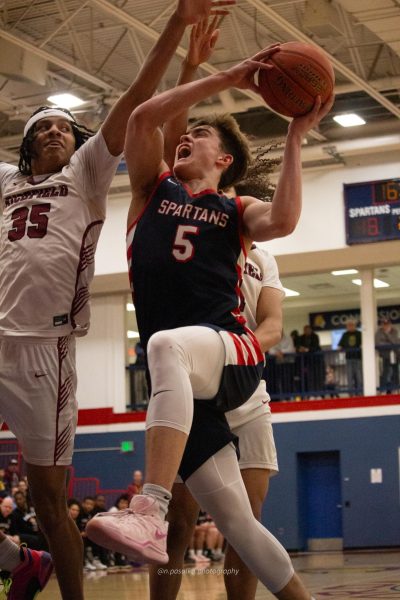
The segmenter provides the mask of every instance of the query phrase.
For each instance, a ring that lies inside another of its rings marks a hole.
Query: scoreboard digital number
[[[385,180],[344,185],[346,232],[346,244],[366,243],[400,239],[400,179]]]

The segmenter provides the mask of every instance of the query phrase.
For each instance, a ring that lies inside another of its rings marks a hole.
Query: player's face
[[[40,170],[41,166],[45,165],[51,168],[51,172],[56,172],[69,163],[71,157],[75,150],[75,139],[71,124],[68,120],[61,117],[48,117],[38,121],[35,126],[34,140],[33,145],[34,158],[32,160],[32,170]]]
[[[182,136],[176,150],[174,169],[175,175],[179,178],[185,180],[189,180],[207,175],[215,165],[217,161],[224,153],[221,147],[221,142],[217,130],[208,125],[200,125],[189,130],[186,134]]]

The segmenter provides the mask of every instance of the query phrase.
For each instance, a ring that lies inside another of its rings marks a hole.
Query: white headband
[[[61,117],[71,122],[76,122],[74,118],[70,115],[62,110],[57,108],[46,108],[33,115],[27,122],[24,128],[24,134],[23,132],[24,137],[25,137],[30,128],[38,121],[47,117]]]

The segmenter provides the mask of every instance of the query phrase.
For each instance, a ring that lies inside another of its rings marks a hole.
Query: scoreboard
[[[385,180],[351,184],[344,184],[346,235],[347,245],[400,239],[400,179]]]

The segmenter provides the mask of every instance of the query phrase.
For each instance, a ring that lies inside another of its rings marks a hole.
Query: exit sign
[[[132,441],[122,441],[120,447],[120,449],[121,453],[134,452],[134,442]]]

